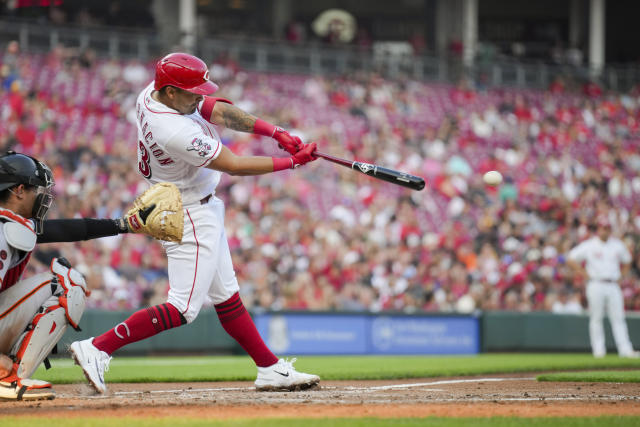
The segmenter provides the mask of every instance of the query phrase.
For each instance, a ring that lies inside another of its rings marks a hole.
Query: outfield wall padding
[[[272,336],[274,325],[282,324],[282,319],[288,319],[289,338],[298,339],[298,345],[290,348],[290,354],[382,354],[386,351],[391,355],[395,346],[392,334],[396,333],[388,321],[389,318],[406,319],[397,324],[405,330],[414,331],[406,338],[414,342],[420,337],[415,332],[421,323],[406,323],[411,319],[435,319],[437,324],[443,325],[446,318],[477,319],[479,337],[476,351],[487,352],[534,351],[549,351],[586,352],[590,351],[588,332],[588,315],[559,315],[543,313],[490,312],[469,316],[459,316],[448,314],[434,314],[414,316],[394,313],[331,313],[305,312],[283,313],[254,313],[254,318],[266,341],[280,354],[288,354],[287,350],[274,341]],[[214,310],[203,310],[194,323],[164,332],[151,338],[122,348],[117,354],[168,354],[172,353],[215,354],[245,354],[238,344],[225,333]],[[58,345],[62,354],[71,342],[100,334],[126,319],[133,312],[86,310],[81,322],[81,333],[69,328]],[[308,337],[314,334],[325,339],[329,337],[344,339],[346,335],[338,333],[343,330],[365,335],[361,342],[355,342],[353,347],[342,346],[329,350],[325,342],[316,352],[312,347],[303,347],[309,344]],[[640,313],[627,313],[627,322],[631,338],[635,348],[640,350]],[[608,321],[605,321],[606,342],[609,352],[615,352],[615,346]],[[381,339],[391,344],[388,351],[374,342]],[[423,354],[443,354],[426,345]],[[415,351],[399,351],[398,354],[416,354],[422,350]],[[305,330],[295,330],[302,323],[309,325]],[[274,317],[278,318],[279,322],[273,322]],[[431,330],[425,323],[426,331]],[[349,324],[352,317],[354,325]]]
[[[545,312],[524,313],[512,312],[487,312],[482,314],[482,352],[518,351],[545,351],[590,352],[590,347],[588,327],[589,319],[587,315],[562,315]],[[627,323],[631,340],[635,349],[640,349],[640,313],[627,313]],[[609,352],[615,353],[616,349],[609,322],[605,318],[605,325],[606,345]]]

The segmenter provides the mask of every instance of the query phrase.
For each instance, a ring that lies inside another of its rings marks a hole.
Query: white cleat
[[[0,401],[18,401],[22,400],[26,401],[41,400],[50,400],[55,398],[55,393],[52,388],[50,383],[44,381],[32,379],[26,379],[18,378],[15,374],[0,380]]]
[[[74,360],[82,369],[86,378],[93,387],[99,393],[105,393],[107,389],[104,378],[104,372],[108,371],[108,368],[111,357],[106,353],[98,349],[92,344],[93,337],[86,340],[73,342],[69,349]]]
[[[274,365],[267,367],[258,367],[258,374],[255,383],[257,391],[295,391],[308,389],[315,386],[319,383],[320,379],[317,375],[313,375],[299,372],[294,369],[293,364],[296,360],[294,357],[291,361],[285,359],[281,359]]]

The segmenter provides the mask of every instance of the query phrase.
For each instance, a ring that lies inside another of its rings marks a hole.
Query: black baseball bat
[[[337,164],[350,168],[377,179],[383,180],[388,182],[418,191],[422,190],[425,186],[425,180],[421,177],[372,164],[344,159],[316,151],[312,154],[316,156]]]

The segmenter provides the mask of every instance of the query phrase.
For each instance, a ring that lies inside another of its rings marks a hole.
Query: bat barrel
[[[369,176],[411,189],[419,191],[425,188],[425,182],[423,178],[391,169],[367,163],[347,160],[316,151],[314,155],[329,161],[358,171]]]
[[[359,162],[354,162],[352,168],[372,177],[418,191],[422,190],[425,186],[425,182],[423,178],[399,171],[375,165]]]

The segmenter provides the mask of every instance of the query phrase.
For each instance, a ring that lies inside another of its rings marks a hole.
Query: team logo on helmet
[[[197,152],[200,157],[204,157],[208,155],[212,149],[211,145],[203,141],[199,138],[194,138],[191,142],[192,146],[187,148],[187,151],[197,151]]]
[[[204,74],[203,77],[204,80],[207,81],[209,80],[209,70],[207,69]]]

